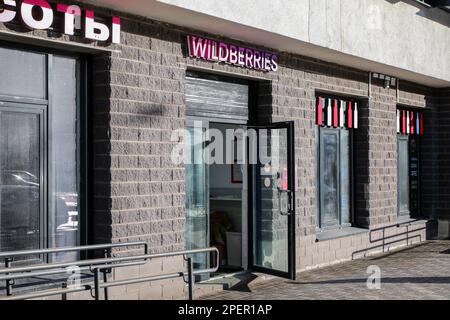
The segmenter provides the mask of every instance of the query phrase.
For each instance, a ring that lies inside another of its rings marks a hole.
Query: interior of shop
[[[239,164],[237,152],[235,152],[235,164],[212,164],[209,169],[210,203],[210,245],[219,249],[221,259],[220,264],[220,273],[227,273],[239,271],[246,268],[246,250],[242,249],[246,247],[247,237],[247,204],[245,176],[246,176],[245,167]],[[227,129],[237,129],[239,126],[228,124],[210,123],[210,129],[217,129],[221,131],[224,137]],[[224,156],[226,147],[224,143]]]

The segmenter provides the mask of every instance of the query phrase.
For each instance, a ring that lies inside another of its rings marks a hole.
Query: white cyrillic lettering
[[[57,7],[57,11],[60,12],[64,13],[65,17],[64,29],[65,29],[64,33],[70,35],[74,35],[75,31],[75,29],[81,29],[81,10],[79,6],[75,5],[67,6],[62,4],[58,4]]]
[[[21,12],[22,18],[27,26],[33,29],[40,29],[42,30],[50,28],[53,23],[54,14],[52,9],[50,5],[47,1],[43,0],[24,0],[21,7]],[[33,16],[33,7],[38,6],[42,11],[42,16],[41,20],[36,20]]]
[[[121,19],[118,17],[113,17],[112,28],[112,42],[116,44],[120,44],[121,42]]]
[[[92,40],[102,41],[106,41],[108,40],[110,36],[110,32],[108,27],[104,24],[97,22],[95,22],[94,12],[89,10],[86,10],[85,37]]]
[[[5,23],[10,22],[15,18],[16,14],[16,12],[11,10],[5,9],[3,9],[0,13],[0,22]],[[14,0],[4,0],[3,2],[4,4],[12,7],[16,7],[16,1]]]

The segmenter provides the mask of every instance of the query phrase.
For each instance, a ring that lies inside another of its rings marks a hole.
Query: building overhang
[[[399,61],[405,58],[399,50],[395,51],[390,59],[384,59],[382,50],[390,51],[388,47],[381,49],[372,60],[370,54],[361,54],[364,50],[359,49],[354,52],[345,48],[340,44],[336,46],[324,44],[313,40],[272,31],[268,28],[261,28],[242,21],[222,18],[220,14],[215,15],[198,10],[194,7],[190,7],[189,1],[179,0],[83,0],[82,2],[160,21],[210,33],[271,48],[277,50],[306,56],[366,71],[378,72],[409,81],[432,87],[450,87],[450,72],[441,72],[435,66],[432,72],[427,72],[428,68],[420,62],[428,57],[419,56],[416,60],[411,68],[407,65],[403,66],[397,62],[396,53]],[[440,50],[445,52],[441,58],[443,64],[446,60],[450,60],[450,51]],[[450,28],[448,28],[448,33],[444,33],[439,29],[440,35],[444,34],[450,40]],[[410,52],[409,55],[419,55],[420,53]],[[429,61],[429,63],[442,63],[439,61]],[[390,39],[390,43],[395,44],[395,39]],[[450,19],[446,22],[450,27]],[[423,45],[417,42],[416,46]],[[313,32],[313,28],[307,32]],[[412,6],[412,2],[407,6]]]

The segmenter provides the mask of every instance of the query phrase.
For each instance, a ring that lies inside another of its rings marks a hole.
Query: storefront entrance
[[[187,110],[186,159],[186,240],[188,250],[213,246],[219,249],[221,257],[220,274],[249,270],[263,272],[294,279],[295,271],[295,241],[294,226],[295,218],[294,153],[294,128],[291,122],[261,126],[255,126],[249,121],[251,109],[249,105],[251,92],[249,84],[245,81],[188,72],[186,91]],[[198,263],[196,268],[202,268],[209,264],[208,256],[195,258]]]

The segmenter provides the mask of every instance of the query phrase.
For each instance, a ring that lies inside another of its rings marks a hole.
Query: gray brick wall
[[[397,199],[396,195],[397,185],[397,143],[396,120],[396,88],[386,89],[380,85],[372,84],[372,94],[369,100],[368,122],[367,135],[368,158],[366,163],[369,180],[364,186],[364,197],[369,213],[368,220],[365,225],[374,226],[392,224],[396,223],[397,211]]]
[[[96,82],[94,91],[95,105],[99,104],[104,108],[95,108],[95,159],[95,217],[101,221],[96,227],[95,237],[97,241],[124,241],[141,240],[148,241],[152,252],[172,251],[184,249],[184,167],[173,164],[169,159],[175,143],[170,141],[173,130],[184,128],[184,105],[183,82],[185,69],[181,67],[183,61],[180,49],[181,43],[180,35],[164,29],[158,24],[138,24],[133,20],[123,19],[122,45],[117,47],[118,51],[107,56],[97,57],[94,69]],[[98,232],[97,227],[102,221],[109,233]],[[148,37],[147,30],[151,34],[164,34],[163,38]]]
[[[449,219],[450,213],[450,201],[448,196],[450,193],[450,186],[449,181],[450,175],[449,148],[448,148],[450,140],[448,133],[450,128],[450,113],[448,109],[450,105],[450,89],[439,89],[434,91],[434,95],[426,100],[431,106],[429,111],[425,120],[426,125],[425,129],[427,130],[424,139],[423,157],[424,173],[422,181],[423,205],[433,218],[440,218]]]

